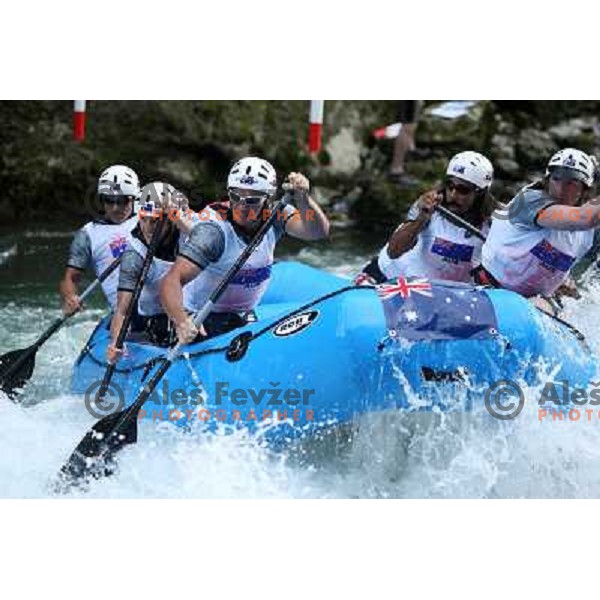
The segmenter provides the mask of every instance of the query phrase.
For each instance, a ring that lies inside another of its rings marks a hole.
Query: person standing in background
[[[389,180],[400,185],[411,186],[417,184],[416,180],[406,174],[406,154],[416,149],[415,134],[422,101],[415,100],[405,101],[397,101],[398,105],[398,120],[402,125],[399,133],[394,142],[394,148],[392,162],[388,175]]]

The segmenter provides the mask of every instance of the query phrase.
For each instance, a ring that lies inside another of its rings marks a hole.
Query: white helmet
[[[271,197],[276,191],[277,184],[276,179],[276,172],[273,166],[267,161],[261,158],[255,157],[245,157],[234,164],[229,173],[227,183],[227,189],[235,188],[248,189],[265,193]]]
[[[454,176],[471,183],[480,189],[486,189],[491,186],[493,179],[493,167],[490,161],[486,157],[479,153],[472,151],[464,151],[453,156],[448,165],[446,173],[447,176]]]
[[[546,171],[546,176],[550,175],[553,170],[558,168],[567,169],[572,172],[573,178],[582,182],[585,186],[590,187],[593,185],[596,168],[596,161],[584,152],[573,148],[565,148],[554,154],[548,163]]]
[[[141,191],[139,201],[139,210],[150,214],[156,209],[168,208],[167,203],[176,192],[175,188],[170,184],[163,182],[152,182],[145,185]]]
[[[97,190],[99,194],[132,196],[137,199],[140,194],[140,189],[138,176],[133,170],[126,166],[122,165],[114,165],[107,168],[99,177]]]

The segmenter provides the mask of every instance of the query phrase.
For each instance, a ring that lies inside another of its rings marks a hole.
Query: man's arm
[[[287,217],[285,223],[285,231],[291,236],[306,241],[315,241],[328,237],[330,224],[327,218],[320,207],[312,197],[308,196],[297,201],[297,207],[294,212]]]
[[[544,228],[571,231],[581,231],[593,229],[600,225],[600,199],[597,198],[580,207],[575,207],[566,205],[554,204],[540,210],[537,214],[536,221],[537,225]]]
[[[191,281],[201,273],[201,267],[181,256],[178,256],[174,264],[162,279],[160,286],[160,299],[165,311],[176,327],[179,343],[184,344],[189,343],[194,340],[198,333],[205,333],[203,328],[198,329],[193,323],[192,319],[187,313],[183,305],[183,286],[187,283]]]
[[[133,296],[133,294],[143,268],[144,257],[133,248],[129,247],[123,254],[119,271],[119,277],[117,298],[117,302],[110,327],[111,341],[107,348],[107,358],[108,362],[113,363],[120,359],[123,353],[123,349],[118,350],[115,345],[120,331]]]
[[[415,221],[407,221],[399,225],[390,238],[388,242],[387,253],[390,259],[394,259],[398,258],[413,248],[416,244],[419,234],[426,226],[429,221],[421,220]]]
[[[187,283],[191,281],[201,273],[200,267],[183,257],[179,255],[174,264],[163,278],[160,284],[160,300],[167,314],[174,323],[177,324],[185,320],[188,316],[183,305],[183,286]]]
[[[218,261],[225,249],[225,237],[217,223],[201,222],[194,226],[188,239],[182,244],[175,262],[163,278],[160,285],[160,299],[166,313],[175,324],[177,329],[178,340],[182,344],[190,343],[200,333],[205,333],[203,328],[197,329],[188,315],[183,305],[183,286],[197,277],[208,264]]]
[[[285,231],[293,237],[307,241],[314,241],[326,238],[329,234],[330,223],[324,213],[317,203],[309,194],[309,182],[307,178],[300,173],[290,173],[288,180],[289,184],[292,188],[297,207],[286,219],[285,224]]]
[[[182,287],[197,277],[208,264],[218,261],[225,249],[225,240],[224,235],[217,224],[209,222],[201,222],[196,224],[192,230],[188,239],[184,241],[179,250],[179,254],[174,263],[162,280],[160,287],[160,299],[167,314],[176,325],[188,314],[184,311]]]
[[[83,272],[90,266],[91,260],[91,244],[88,236],[84,229],[80,229],[75,234],[72,241],[69,252],[69,257],[64,275],[59,285],[59,290],[63,311],[67,315],[72,314],[81,309],[82,305],[78,294]]]
[[[67,267],[59,285],[59,291],[61,298],[62,310],[65,315],[69,315],[73,314],[82,308],[82,304],[78,294],[79,294],[79,286],[83,274],[81,270],[71,267]]]
[[[411,207],[406,220],[395,230],[388,242],[388,246],[387,251],[389,258],[394,259],[398,258],[413,248],[417,241],[419,234],[426,228],[437,205],[441,200],[441,195],[436,189],[426,193]]]

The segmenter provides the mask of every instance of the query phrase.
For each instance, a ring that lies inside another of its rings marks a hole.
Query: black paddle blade
[[[107,416],[96,423],[86,434],[61,469],[59,475],[59,481],[56,487],[57,491],[66,492],[75,487],[85,485],[91,478],[98,479],[109,476],[114,473],[115,467],[114,454],[121,450],[124,446],[136,443],[137,439],[137,421],[126,417],[127,409]]]
[[[33,346],[28,348],[9,352],[0,357],[0,389],[13,400],[17,391],[24,387],[24,386],[32,376],[35,365],[35,355],[37,351],[37,347]]]

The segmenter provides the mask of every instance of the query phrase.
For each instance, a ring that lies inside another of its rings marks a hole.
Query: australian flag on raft
[[[377,286],[377,292],[382,302],[390,338],[403,338],[411,341],[469,339],[487,339],[497,335],[497,321],[493,305],[484,291],[464,284],[444,281],[432,282],[423,278],[407,278],[402,277]]]

